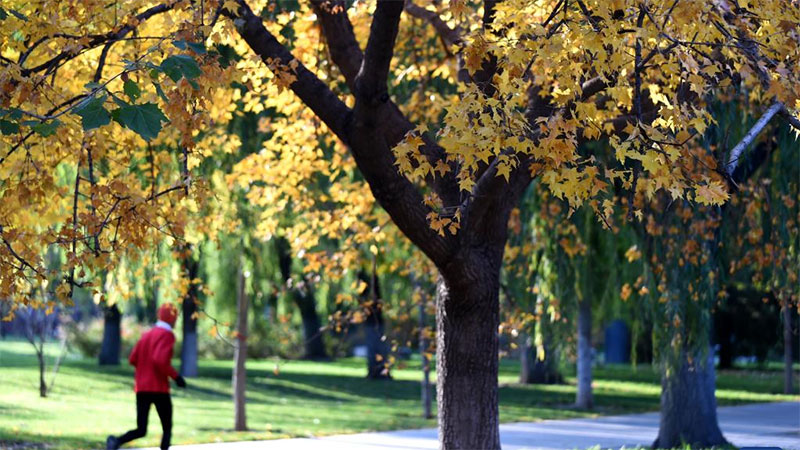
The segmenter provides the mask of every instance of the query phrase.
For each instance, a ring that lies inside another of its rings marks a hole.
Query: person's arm
[[[154,362],[159,371],[170,378],[177,379],[179,376],[178,372],[172,367],[171,362],[175,340],[175,336],[170,333],[166,339],[156,348],[154,356]]]
[[[136,367],[138,363],[138,353],[139,347],[141,340],[135,344],[135,345],[129,357],[129,362],[132,366]]]

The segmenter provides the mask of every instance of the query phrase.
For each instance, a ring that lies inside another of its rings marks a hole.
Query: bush
[[[265,358],[277,356],[286,359],[295,359],[301,357],[304,352],[302,334],[298,327],[286,322],[274,323],[270,322],[251,327],[248,339],[248,358]],[[204,332],[199,338],[199,352],[202,357],[217,359],[232,359],[234,351],[233,344],[233,338],[228,335],[221,337],[213,337]]]
[[[84,356],[93,358],[98,356],[102,345],[104,322],[103,318],[94,318],[78,322],[69,319],[65,320],[63,324],[65,330],[67,334],[67,341],[70,348],[77,351]],[[121,325],[121,358],[127,358],[136,343],[141,336],[149,327],[136,322],[134,318],[123,317]]]

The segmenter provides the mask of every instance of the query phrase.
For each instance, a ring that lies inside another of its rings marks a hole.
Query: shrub
[[[70,319],[65,320],[63,324],[65,330],[67,334],[67,341],[70,348],[77,351],[84,356],[93,358],[98,356],[101,348],[103,335],[104,321],[102,317],[76,322]],[[134,318],[123,317],[121,325],[121,358],[127,358],[141,335],[150,327],[139,323]]]
[[[301,357],[304,351],[302,334],[298,327],[287,322],[269,322],[250,327],[250,333],[248,337],[248,358],[265,358],[278,356],[287,359],[295,359]],[[229,359],[233,358],[234,349],[232,344],[233,338],[226,334],[221,337],[210,336],[207,332],[199,336],[199,352],[202,357],[218,359]]]

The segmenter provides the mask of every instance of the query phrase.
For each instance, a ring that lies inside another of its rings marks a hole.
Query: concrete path
[[[553,420],[529,423],[513,423],[500,425],[502,447],[506,450],[538,449],[545,450],[563,450],[582,449],[599,445],[604,448],[648,446],[655,440],[659,419],[658,412],[590,419]],[[786,402],[718,408],[719,422],[726,438],[737,447],[765,446],[796,450],[800,450],[800,402]],[[316,438],[305,438],[262,441],[174,446],[174,450],[313,450],[321,449],[340,450],[391,450],[438,449],[436,429],[421,429],[388,432],[341,435]]]

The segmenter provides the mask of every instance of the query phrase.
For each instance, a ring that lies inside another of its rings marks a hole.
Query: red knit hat
[[[174,326],[178,315],[178,309],[171,303],[164,303],[159,307],[158,312],[158,319],[171,325],[169,326]]]

